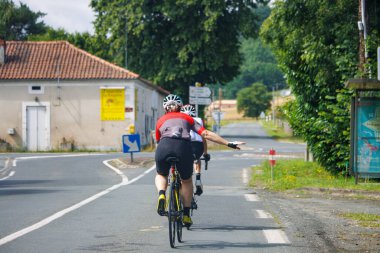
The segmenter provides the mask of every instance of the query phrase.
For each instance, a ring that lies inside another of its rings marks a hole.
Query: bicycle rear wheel
[[[179,205],[177,209],[179,215],[177,217],[177,239],[179,243],[183,242],[182,239],[182,233],[183,223],[182,225],[183,209],[182,202],[178,193],[178,191],[176,191],[178,197],[178,201]]]
[[[175,204],[174,186],[172,184],[169,188],[169,192],[168,209],[168,213],[169,233],[169,237],[170,245],[173,249],[175,246],[175,238],[176,232],[177,218]]]

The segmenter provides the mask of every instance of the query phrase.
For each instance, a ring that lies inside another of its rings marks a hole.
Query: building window
[[[44,94],[44,86],[36,85],[30,85],[28,88],[29,94]]]

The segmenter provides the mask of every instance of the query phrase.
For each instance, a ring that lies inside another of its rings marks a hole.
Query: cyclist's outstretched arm
[[[202,136],[201,135],[202,139],[202,140],[204,148],[204,154],[207,154],[208,152],[208,148],[206,139]]]
[[[229,147],[236,149],[240,149],[241,148],[237,146],[245,144],[245,142],[230,142],[220,136],[215,133],[208,130],[204,130],[202,133],[202,137],[203,137],[206,139],[219,144],[228,146]]]

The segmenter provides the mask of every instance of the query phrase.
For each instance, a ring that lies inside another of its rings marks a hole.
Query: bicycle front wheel
[[[177,218],[175,204],[176,199],[175,198],[175,194],[174,187],[172,184],[169,189],[168,209],[168,213],[169,233],[169,237],[170,245],[173,249],[175,246],[175,238],[176,232]]]

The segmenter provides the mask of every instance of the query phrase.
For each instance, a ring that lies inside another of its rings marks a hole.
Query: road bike
[[[168,209],[167,213],[169,225],[169,237],[170,245],[173,249],[175,246],[175,240],[177,234],[177,239],[179,243],[183,242],[182,239],[182,231],[183,223],[182,225],[183,211],[183,206],[182,201],[180,196],[180,192],[181,182],[180,175],[177,169],[177,164],[180,160],[176,157],[169,157],[165,160],[171,164],[170,173],[168,179],[169,190],[168,194],[167,205]]]
[[[183,243],[182,236],[182,231],[183,225],[182,221],[183,217],[183,206],[180,194],[181,180],[180,175],[177,169],[177,164],[180,160],[176,157],[169,157],[165,160],[171,164],[169,177],[168,178],[168,186],[169,184],[167,203],[168,210],[167,212],[169,227],[169,238],[170,246],[174,249],[175,245],[176,234],[178,243]],[[193,199],[191,205],[191,215],[193,210],[197,208],[196,199],[193,193]],[[200,160],[205,160],[205,170],[207,170],[207,161],[203,158]],[[189,227],[186,228],[189,230]]]
[[[197,200],[195,196],[195,192],[194,190],[193,195],[190,208],[190,216],[192,216],[195,209],[196,211],[198,208]],[[205,170],[209,169],[208,168],[208,160],[207,160],[204,158],[200,158],[200,160],[204,160],[205,162]],[[189,228],[188,229],[189,231]]]

